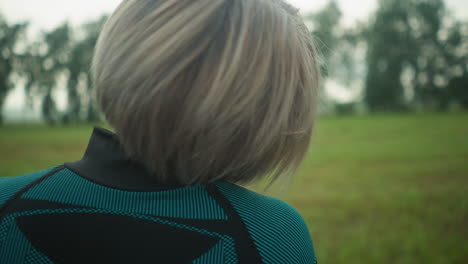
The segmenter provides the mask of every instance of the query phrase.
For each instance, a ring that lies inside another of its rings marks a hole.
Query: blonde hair
[[[276,179],[283,175],[292,175],[300,164],[308,149],[314,118],[315,100],[320,80],[316,52],[309,32],[295,9],[279,0],[124,0],[105,25],[98,41],[93,62],[92,71],[99,104],[109,124],[114,128],[125,151],[130,157],[143,163],[160,182],[175,182],[186,185],[226,181],[234,183],[248,183],[266,176]]]

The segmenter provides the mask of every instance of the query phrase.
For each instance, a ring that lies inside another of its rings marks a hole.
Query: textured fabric
[[[24,264],[49,264],[53,263],[49,258],[38,251],[34,248],[32,248],[27,255],[25,259]]]
[[[219,242],[217,245],[208,252],[203,255],[198,259],[193,262],[193,264],[216,263],[226,263],[228,262],[225,262],[224,253],[224,246],[223,242]]]
[[[21,217],[43,215],[50,218],[56,215],[61,215],[96,214],[105,216],[110,215],[121,215],[162,224],[186,232],[194,232],[217,238],[220,242],[213,248],[193,261],[193,263],[226,263],[233,264],[238,263],[234,239],[230,234],[210,231],[202,227],[207,225],[202,221],[227,221],[227,216],[216,200],[207,193],[202,185],[197,186],[157,192],[130,192],[102,186],[83,178],[67,169],[63,169],[32,186],[10,204],[6,211],[0,212],[0,263],[53,263],[54,256],[45,255],[32,245],[23,232],[28,231],[19,229],[17,223]],[[30,176],[26,175],[15,178],[17,182],[29,182]],[[195,222],[197,226],[182,223],[182,220]],[[5,185],[0,185],[3,189],[13,189]],[[179,255],[176,249],[168,253]],[[178,244],[184,245],[191,241],[182,241]],[[79,228],[75,225],[70,227],[74,229]],[[160,238],[164,241],[171,238]],[[24,189],[17,187],[17,191]],[[155,245],[154,250],[160,247]],[[114,231],[119,234],[119,229]],[[63,246],[67,245],[65,240]],[[30,183],[25,183],[23,187]],[[167,261],[163,263],[173,263]]]
[[[238,261],[235,250],[235,242],[231,237],[227,236],[223,236],[221,241],[211,250],[193,262],[193,264],[205,264],[214,263],[233,264],[237,264]]]
[[[17,225],[18,219],[25,216],[44,215],[50,216],[57,215],[91,214],[96,215],[121,215],[165,225],[189,232],[195,232],[217,238],[219,242],[211,249],[192,262],[196,264],[224,263],[229,264],[239,264],[238,253],[239,247],[236,243],[236,231],[219,229],[210,229],[203,221],[228,221],[227,207],[222,207],[217,198],[209,196],[203,185],[157,192],[129,192],[102,186],[81,177],[68,170],[64,169],[33,186],[12,203],[0,223],[0,263],[53,263],[54,257],[45,255],[34,247]],[[311,240],[306,225],[298,213],[288,205],[278,200],[258,194],[237,186],[225,183],[216,185],[223,195],[228,199],[245,224],[264,263],[292,263],[296,264],[307,263],[316,263]],[[22,187],[41,176],[24,175],[7,183],[22,182]],[[13,189],[6,184],[0,184],[0,188]],[[37,173],[42,176],[50,170]],[[47,203],[37,202],[31,203],[31,201],[47,201]],[[18,192],[23,188],[14,187]],[[51,209],[43,208],[48,205]],[[42,207],[38,209],[28,207]]]
[[[0,243],[0,263],[17,264],[22,264],[25,260],[26,256],[28,255],[32,248],[31,244],[30,244],[21,231],[16,225],[12,218],[7,220],[3,222],[6,222],[1,224],[6,226],[7,232],[5,237],[3,237],[4,243]]]
[[[224,211],[217,205],[216,201],[205,192],[203,186],[197,186],[167,191],[155,192],[130,192],[109,188],[96,184],[77,175],[69,170],[65,169],[34,187],[21,197],[24,198],[50,201],[76,205],[136,213],[169,217],[175,217],[193,219],[227,219]],[[205,210],[199,210],[199,205],[203,205]],[[58,189],[57,186],[64,186]]]
[[[308,264],[317,262],[308,229],[303,219],[296,210],[287,204],[279,200],[261,195],[235,185],[229,184],[219,184],[220,190],[226,195],[245,222],[248,230],[255,242],[265,263],[278,264],[283,263]]]
[[[213,263],[219,263],[234,264],[238,263],[233,239],[229,236],[211,232],[198,228],[177,223],[156,217],[124,212],[120,212],[98,209],[56,209],[52,210],[37,210],[11,214],[6,217],[0,225],[0,230],[9,230],[0,234],[0,239],[8,242],[2,248],[0,245],[0,263],[22,263],[23,260],[28,263],[38,263],[34,260],[39,260],[45,263],[53,263],[47,257],[35,250],[20,231],[15,223],[19,217],[31,215],[58,215],[84,213],[94,213],[120,215],[129,216],[150,221],[157,222],[182,229],[193,231],[219,238],[220,242],[211,250],[193,262],[198,264]]]
[[[21,177],[0,177],[0,209],[3,204],[9,200],[12,196],[32,182],[38,179],[42,176],[48,173],[54,169],[45,170],[33,173],[24,175]]]

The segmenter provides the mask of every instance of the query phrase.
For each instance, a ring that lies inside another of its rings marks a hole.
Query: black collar
[[[64,163],[66,167],[81,176],[98,184],[113,188],[130,191],[141,191],[145,192],[158,191],[179,188],[183,186],[175,184],[165,184],[159,183],[156,179],[141,163],[131,160],[125,153],[122,148],[116,135],[109,131],[99,127],[95,127],[84,156],[80,161],[68,163]]]

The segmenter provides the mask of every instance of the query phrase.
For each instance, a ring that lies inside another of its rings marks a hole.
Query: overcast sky
[[[23,19],[32,20],[34,24],[38,24],[49,27],[53,26],[62,21],[70,19],[74,22],[78,22],[87,19],[93,18],[98,16],[104,12],[109,12],[117,6],[121,0],[0,0],[0,11],[9,18],[14,20]],[[322,6],[328,0],[289,0],[289,2],[305,11]],[[374,0],[360,0],[360,10],[364,6],[368,7],[370,2],[374,2]],[[353,2],[355,1],[348,0],[347,2]],[[360,12],[366,12],[363,10]]]
[[[50,29],[65,21],[70,21],[74,24],[79,24],[84,21],[96,18],[105,13],[109,13],[119,4],[121,0],[0,0],[0,13],[7,18],[9,22],[29,21],[32,28],[35,32],[41,29]],[[347,24],[352,24],[357,21],[366,19],[371,12],[376,9],[377,0],[337,0],[344,15],[343,22]],[[286,0],[302,10],[300,12],[305,13],[316,10],[324,6],[330,0]],[[468,0],[446,0],[447,5],[457,17],[464,19],[468,19]],[[6,103],[6,109],[18,108],[24,100],[24,93],[17,89],[11,93]]]
[[[32,22],[31,24],[35,29],[42,28],[49,29],[64,21],[69,20],[76,24],[86,20],[95,18],[106,12],[109,13],[118,5],[121,0],[0,0],[0,12],[7,17],[8,20],[15,21],[27,20]],[[351,23],[358,19],[364,19],[371,11],[375,9],[377,0],[338,0],[344,14],[344,22]],[[316,10],[325,4],[330,0],[287,0],[292,4],[301,9],[304,13],[308,11]],[[468,18],[468,0],[446,0],[448,5],[454,12],[458,16]]]

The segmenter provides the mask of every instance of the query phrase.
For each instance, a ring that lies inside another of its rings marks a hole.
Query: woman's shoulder
[[[222,183],[217,186],[230,202],[242,219],[245,224],[247,229],[266,263],[315,263],[315,255],[308,227],[304,219],[297,210],[287,203],[278,199],[257,193],[242,187],[236,185]]]
[[[4,207],[6,203],[18,194],[23,190],[29,187],[35,183],[49,174],[56,172],[61,166],[57,166],[57,167],[26,174],[18,176],[10,177],[0,177],[0,209]]]
[[[243,187],[237,185],[226,183],[216,185],[229,200],[236,209],[243,213],[247,214],[250,212],[255,212],[255,217],[267,217],[274,216],[277,218],[287,218],[290,220],[297,218],[296,220],[303,220],[298,211],[289,204],[279,199],[258,193]]]

